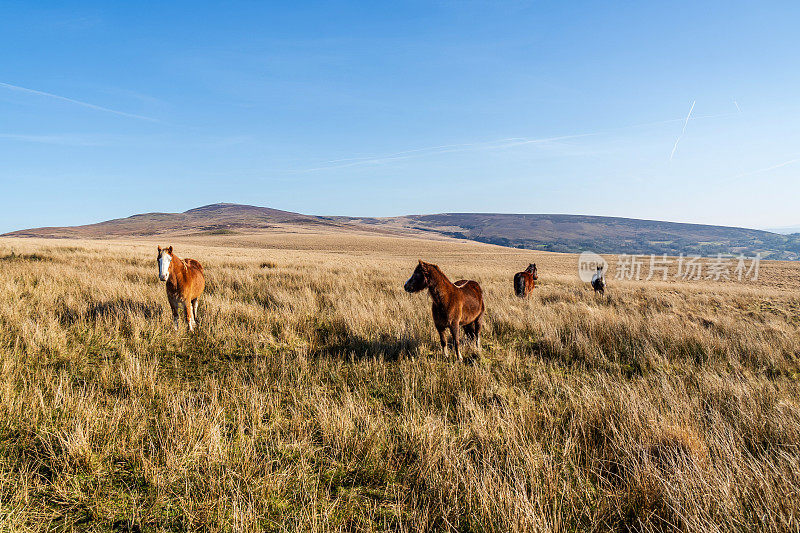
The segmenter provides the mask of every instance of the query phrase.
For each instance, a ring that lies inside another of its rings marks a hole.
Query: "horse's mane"
[[[179,262],[183,267],[184,271],[188,271],[190,269],[194,269],[198,270],[203,274],[203,268],[201,263],[194,259],[188,258],[181,258],[174,253],[172,253],[171,256],[173,261]]]
[[[439,267],[438,265],[430,263],[426,263],[426,267],[427,269],[435,272],[442,277],[447,280],[449,280],[447,277]]]
[[[426,268],[434,270],[443,275],[443,273],[439,267],[438,266],[438,265],[430,263],[425,263],[426,267]]]
[[[195,268],[203,272],[203,268],[201,263],[193,259],[184,259],[183,261],[186,266],[188,267]]]
[[[441,282],[453,284],[450,280],[443,272],[438,265],[430,263],[424,263],[424,267],[430,277],[438,279]]]

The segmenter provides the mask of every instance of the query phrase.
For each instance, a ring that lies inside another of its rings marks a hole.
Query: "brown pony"
[[[432,299],[432,313],[435,326],[439,334],[441,343],[445,356],[447,356],[447,346],[445,334],[446,329],[450,330],[456,355],[462,359],[459,349],[459,328],[463,327],[468,338],[474,338],[479,349],[480,347],[479,335],[481,328],[481,319],[485,309],[482,296],[482,290],[477,282],[469,280],[460,280],[453,283],[444,275],[437,265],[426,263],[420,260],[412,275],[404,285],[404,289],[411,294],[427,288]]]
[[[537,268],[535,264],[529,264],[525,271],[519,272],[514,275],[514,289],[516,296],[521,297],[527,296],[531,290],[535,288],[535,281],[538,279]]]
[[[179,326],[179,310],[183,306],[188,325],[189,331],[193,331],[196,323],[198,304],[198,299],[203,292],[205,283],[202,264],[193,259],[181,259],[173,253],[173,246],[163,249],[158,245],[158,255],[159,279],[166,282],[166,292],[172,311],[176,332]]]

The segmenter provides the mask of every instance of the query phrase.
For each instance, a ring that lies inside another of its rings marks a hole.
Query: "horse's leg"
[[[482,318],[482,315],[480,315],[473,324],[474,332],[474,336],[476,344],[478,351],[482,350],[481,349],[480,338],[480,331],[482,326],[481,322]]]
[[[448,354],[447,342],[445,334],[445,328],[440,329],[437,327],[438,332],[440,337],[440,341],[443,351],[445,358],[446,356],[447,358]]]
[[[454,324],[449,327],[451,334],[456,355],[460,361],[462,361],[462,357],[460,353],[459,344],[459,328],[458,324]]]
[[[188,324],[189,332],[193,332],[195,325],[194,317],[193,316],[192,305],[191,301],[186,301],[184,305],[185,305],[185,311]]]
[[[170,305],[172,311],[174,327],[176,332],[179,330],[179,309],[177,304],[174,304],[171,300],[170,302],[169,301]]]
[[[197,298],[196,297],[193,301],[192,299],[193,316],[196,324],[199,323],[198,315],[197,310],[198,312],[198,306],[199,302]]]

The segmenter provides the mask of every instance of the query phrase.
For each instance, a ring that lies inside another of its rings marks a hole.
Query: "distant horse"
[[[163,249],[158,245],[158,255],[159,279],[166,282],[166,292],[172,311],[176,332],[179,327],[179,310],[183,307],[190,332],[194,330],[197,320],[198,299],[203,292],[205,283],[202,264],[193,259],[181,259],[173,253],[173,246]]]
[[[527,296],[531,290],[535,288],[535,281],[538,279],[537,268],[535,264],[530,264],[524,271],[516,273],[514,277],[514,289],[516,296],[521,297]]]
[[[482,295],[482,290],[477,282],[469,280],[460,280],[453,283],[444,275],[437,265],[426,263],[420,260],[412,275],[404,285],[404,289],[410,293],[415,293],[427,288],[432,299],[432,313],[435,326],[439,334],[441,343],[445,356],[447,356],[447,344],[445,334],[445,330],[449,329],[451,334],[456,355],[462,360],[459,348],[459,328],[463,327],[468,338],[474,338],[479,349],[480,341],[481,319],[485,310]]]
[[[598,265],[596,271],[591,280],[591,285],[595,292],[604,295],[605,285],[603,266]]]

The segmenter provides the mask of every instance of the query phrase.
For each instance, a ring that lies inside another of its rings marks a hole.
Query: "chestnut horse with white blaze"
[[[524,271],[516,273],[514,277],[514,290],[517,297],[526,297],[530,292],[536,286],[535,281],[538,280],[537,268],[535,264],[530,264]]]
[[[460,280],[453,283],[444,275],[437,265],[426,263],[420,260],[412,275],[404,285],[404,289],[410,293],[418,292],[427,288],[432,300],[432,313],[435,326],[439,334],[441,343],[445,356],[447,356],[447,346],[445,331],[449,329],[456,354],[460,360],[462,359],[459,348],[459,331],[462,326],[468,338],[474,338],[479,349],[480,345],[479,335],[481,328],[481,320],[485,310],[481,288],[477,282],[470,280]]]
[[[184,309],[189,331],[193,331],[197,322],[198,299],[203,292],[205,283],[202,264],[193,259],[182,259],[173,253],[173,247],[164,248],[158,247],[158,254],[159,280],[166,282],[166,292],[172,311],[176,332],[179,327],[179,316],[180,308]]]

